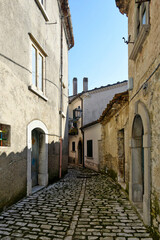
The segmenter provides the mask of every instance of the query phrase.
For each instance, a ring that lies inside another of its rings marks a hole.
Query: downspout
[[[62,119],[63,103],[63,17],[61,12],[61,38],[60,55],[60,82],[61,86],[60,91],[60,151],[59,168],[59,178],[63,177],[62,176]]]
[[[81,128],[83,142],[83,146],[82,157],[82,167],[84,168],[85,167],[84,162],[84,132]],[[81,122],[81,126],[83,126],[83,98],[79,97],[81,100],[81,105],[82,113]]]

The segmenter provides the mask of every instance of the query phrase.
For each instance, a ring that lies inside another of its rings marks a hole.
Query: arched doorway
[[[151,182],[150,149],[151,148],[150,125],[150,121],[148,112],[146,106],[140,101],[135,102],[135,111],[131,113],[132,125],[130,134],[131,138],[131,156],[130,175],[129,194],[130,198],[134,203],[139,202],[142,207],[142,211],[139,212],[142,214],[143,220],[146,225],[150,225],[151,216],[150,209],[150,204],[151,198],[150,194]]]
[[[82,144],[81,139],[78,144],[78,163],[81,164],[82,164]]]
[[[140,115],[137,114],[134,119],[132,130],[132,142],[134,146],[132,150],[132,198],[133,202],[143,202],[144,186],[144,157],[143,138],[144,132],[142,120],[140,116]]]
[[[46,127],[41,121],[37,120],[31,122],[28,126],[27,130],[28,134],[27,145],[27,195],[31,195],[33,187],[38,186],[46,186],[48,183],[48,131]]]

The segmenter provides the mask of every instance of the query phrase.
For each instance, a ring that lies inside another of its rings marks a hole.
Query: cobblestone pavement
[[[151,240],[152,238],[131,206],[124,192],[109,178],[106,175],[98,174],[88,170],[73,169],[69,169],[69,173],[60,181],[38,192],[31,196],[26,198],[14,205],[6,211],[1,213],[0,218],[0,239],[7,240],[23,239],[56,240],[84,240],[146,240]]]

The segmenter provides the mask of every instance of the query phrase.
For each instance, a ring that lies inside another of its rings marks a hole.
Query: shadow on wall
[[[8,156],[5,152],[0,155],[0,212],[4,208],[16,202],[25,196],[26,196],[27,188],[27,147],[21,152],[16,152],[18,153],[11,152]]]
[[[4,152],[0,151],[0,211],[16,202],[21,199],[27,195],[27,153],[32,150],[26,147],[20,152],[15,153],[13,152],[7,155],[5,152],[5,148],[2,148]],[[59,179],[60,157],[60,143],[58,138],[58,141],[52,141],[48,145],[48,183],[50,184],[54,182],[55,180]],[[63,131],[64,131],[64,135],[62,149],[62,176],[66,175],[68,168],[68,120],[66,120]],[[41,150],[38,154],[42,154]],[[43,165],[43,161],[40,163]],[[68,116],[68,109],[67,114]]]
[[[60,165],[60,142],[58,141],[50,141],[52,142],[48,144],[48,166],[49,180],[49,184],[53,183],[56,179],[59,179]],[[68,106],[67,109],[66,118],[62,119],[62,131],[63,135],[62,148],[62,177],[67,173],[68,169]],[[66,120],[64,125],[63,122],[64,120]]]
[[[22,152],[16,152],[18,153],[11,152],[8,156],[4,151],[0,156],[0,211],[13,204],[21,199],[27,195],[27,146]],[[48,145],[48,180],[49,184],[50,184],[56,181],[55,180],[59,179],[59,149],[60,145],[59,142],[56,142],[52,141],[52,143]],[[62,176],[63,176],[67,173],[68,155],[64,154],[63,153],[63,157],[62,161],[66,164],[62,167]],[[67,163],[65,163],[65,162],[67,158]]]

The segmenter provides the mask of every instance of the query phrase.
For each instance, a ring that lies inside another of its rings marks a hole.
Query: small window
[[[9,125],[1,124],[0,125],[0,147],[5,147],[10,146],[10,127]]]
[[[44,66],[45,58],[41,51],[39,49],[35,44],[32,44],[32,84],[39,90],[43,92],[44,92]]]
[[[136,37],[138,36],[140,32],[143,25],[149,24],[149,2],[144,2],[142,3],[137,3],[136,6]]]
[[[129,57],[130,60],[136,60],[137,56],[141,49],[146,38],[148,34],[150,29],[149,18],[149,9],[150,5],[149,1],[144,1],[137,0],[136,4],[135,5],[135,26],[134,43],[133,48]]]
[[[147,20],[146,22],[147,18],[146,20],[146,7],[143,12],[142,19],[142,23],[143,25],[146,24]]]
[[[72,142],[72,151],[76,152],[75,151],[75,142]]]
[[[87,157],[93,157],[93,153],[92,144],[92,140],[87,140]]]

